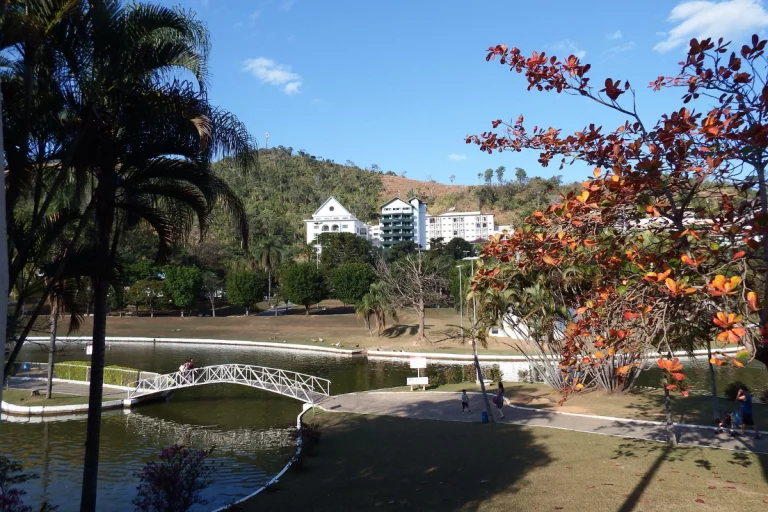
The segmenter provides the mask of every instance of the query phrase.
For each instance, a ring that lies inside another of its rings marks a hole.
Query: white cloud
[[[602,55],[611,57],[624,52],[629,51],[635,48],[635,43],[632,41],[626,43],[609,48],[603,51]]]
[[[691,38],[705,38],[709,37],[730,39],[754,32],[768,25],[768,14],[765,10],[760,0],[728,0],[720,2],[697,0],[682,3],[673,8],[667,21],[678,24],[667,32],[667,39],[656,44],[653,49],[661,54],[688,43]]]
[[[462,161],[467,159],[467,156],[463,154],[449,154],[447,159],[454,161]]]
[[[567,52],[567,55],[561,55],[561,57],[566,57],[570,55],[573,55],[580,59],[584,59],[586,52],[578,47],[576,43],[568,39],[564,39],[548,46],[548,49],[554,52]]]
[[[250,73],[258,79],[262,83],[281,87],[284,93],[291,95],[299,93],[302,82],[301,76],[291,70],[290,66],[275,63],[273,60],[262,57],[244,60],[242,70]]]
[[[623,36],[622,32],[618,30],[616,30],[616,31],[606,36],[608,40],[614,40],[621,39]]]

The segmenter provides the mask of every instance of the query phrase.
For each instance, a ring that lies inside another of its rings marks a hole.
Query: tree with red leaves
[[[683,104],[701,105],[705,114],[686,106],[662,117],[653,127],[644,123],[635,109],[634,91],[628,82],[606,78],[603,89],[595,90],[588,76],[590,68],[573,55],[564,60],[535,52],[526,59],[519,50],[502,45],[489,48],[487,60],[495,59],[526,77],[529,89],[579,95],[627,116],[629,120],[611,132],[591,124],[570,136],[555,128],[526,128],[522,116],[514,122],[493,121],[494,130],[466,138],[485,152],[535,150],[543,167],[558,158],[561,166],[578,160],[594,167],[593,177],[583,183],[581,192],[570,193],[544,211],[535,212],[522,227],[507,236],[494,238],[483,250],[484,263],[474,278],[473,291],[487,296],[492,308],[496,297],[509,294],[517,274],[550,276],[542,282],[562,282],[566,271],[577,276],[579,285],[563,296],[568,322],[559,352],[564,373],[577,364],[618,384],[631,377],[649,352],[662,356],[657,365],[665,371],[665,391],[678,390],[687,395],[685,377],[670,353],[710,343],[745,345],[756,359],[768,365],[768,238],[766,234],[768,207],[765,178],[768,139],[768,75],[764,55],[765,42],[756,36],[738,52],[728,53],[729,42],[694,39],[678,77],[661,77],[650,84],[655,90],[685,86]],[[743,363],[717,351],[710,359],[712,365]],[[496,317],[510,316],[510,309],[499,309]],[[584,382],[577,382],[570,389],[582,389]]]

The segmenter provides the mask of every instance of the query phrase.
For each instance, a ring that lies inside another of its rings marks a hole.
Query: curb
[[[298,414],[296,427],[297,431],[297,449],[293,456],[282,469],[282,470],[269,480],[268,482],[252,493],[228,505],[216,509],[212,512],[224,512],[230,509],[231,507],[236,506],[256,496],[269,487],[277,483],[287,471],[298,459],[301,453],[303,441],[301,435],[302,418],[304,414],[313,408],[312,404],[305,404],[303,406],[302,411]],[[321,407],[315,406],[321,409]]]
[[[165,338],[131,337],[115,336],[117,337],[105,337],[106,342],[133,342],[154,343],[216,345],[247,346],[277,349],[291,351],[320,353],[350,356],[365,354],[362,349],[346,349],[318,346],[283,343],[266,342],[243,340],[230,340],[195,338]],[[67,342],[86,343],[92,341],[92,336],[79,336],[77,337],[59,337],[58,340]],[[49,337],[29,337],[25,340],[39,343],[49,341]]]

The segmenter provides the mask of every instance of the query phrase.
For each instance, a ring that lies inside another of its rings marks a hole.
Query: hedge
[[[68,380],[87,381],[88,375],[88,368],[92,365],[87,361],[68,361],[59,363],[54,366],[54,377]],[[126,386],[139,380],[140,370],[134,368],[124,367],[115,365],[111,365],[104,368],[104,384],[119,385]]]

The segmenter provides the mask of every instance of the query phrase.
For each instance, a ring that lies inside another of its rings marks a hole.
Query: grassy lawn
[[[595,392],[571,395],[562,406],[558,403],[561,399],[561,395],[542,384],[512,383],[505,383],[505,395],[513,404],[558,411],[637,419],[659,421],[664,421],[664,396],[661,390],[639,389],[629,393],[609,395],[602,392]],[[709,396],[693,395],[686,397],[672,394],[672,406],[674,422],[683,423],[709,425],[713,424],[712,401]],[[755,420],[762,430],[768,430],[768,404],[753,403],[753,409]],[[472,383],[450,384],[426,391],[451,391],[459,393],[462,388],[468,391],[479,391],[479,385]],[[738,409],[736,403],[723,398],[718,398],[721,413]],[[410,392],[408,386],[391,389],[397,391]],[[495,390],[495,385],[489,388]]]
[[[88,396],[79,396],[55,393],[54,392],[50,400],[45,399],[45,393],[39,396],[33,396],[30,390],[14,389],[3,389],[3,400],[12,404],[29,407],[34,406],[58,406],[88,404]]]
[[[662,444],[557,430],[506,425],[489,425],[326,413],[311,420],[320,424],[324,434],[313,456],[307,458],[303,468],[288,472],[275,487],[237,508],[244,511],[306,510],[309,505],[313,511],[382,510],[499,511],[535,510],[646,511],[763,511],[768,510],[768,457],[706,448],[680,448],[673,450]]]
[[[323,346],[340,343],[342,348],[350,349],[423,351],[430,352],[471,353],[471,347],[452,338],[452,326],[460,323],[459,315],[452,309],[431,309],[427,311],[426,332],[430,342],[416,344],[418,325],[417,316],[411,312],[400,312],[398,322],[390,322],[387,329],[382,336],[370,336],[363,321],[355,316],[350,307],[345,308],[337,301],[326,301],[321,304],[321,310],[313,310],[310,316],[303,315],[303,309],[297,309],[284,316],[254,316],[190,317],[182,318],[178,316],[134,317],[108,317],[107,336],[172,337],[204,338],[283,342]],[[516,349],[502,342],[492,340],[484,354],[508,354],[519,353]],[[92,328],[92,318],[85,318],[79,333],[90,335]],[[69,322],[61,321],[60,334],[66,335]],[[323,342],[311,341],[321,338]]]

